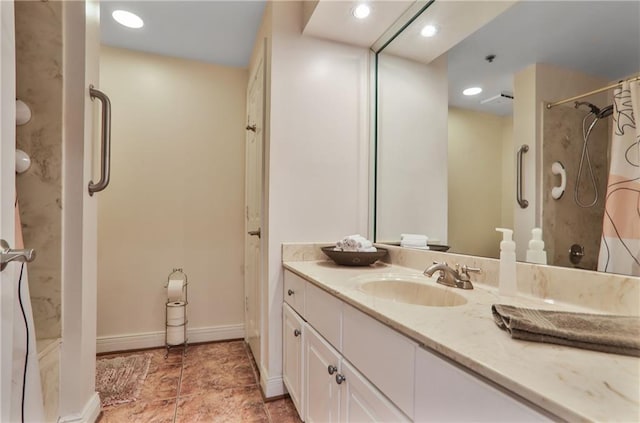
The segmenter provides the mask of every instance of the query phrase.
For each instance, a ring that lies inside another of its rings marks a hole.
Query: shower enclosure
[[[542,221],[544,238],[549,264],[568,267],[577,267],[596,271],[601,238],[604,209],[604,200],[608,175],[611,126],[611,118],[603,115],[593,126],[587,138],[589,161],[583,151],[585,143],[584,136],[594,119],[588,108],[574,108],[573,104],[544,110],[543,121],[542,170],[542,207],[544,211]],[[553,187],[559,185],[558,177],[551,172],[552,164],[557,161],[563,164],[567,172],[566,190],[563,196],[556,200],[550,194]],[[586,127],[583,132],[583,121],[586,117]],[[604,100],[599,105],[610,104]]]

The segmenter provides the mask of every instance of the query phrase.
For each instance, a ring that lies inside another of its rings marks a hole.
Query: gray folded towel
[[[629,316],[604,315],[529,309],[500,304],[496,304],[491,307],[495,323],[501,328],[509,332],[512,338],[540,342],[551,343],[604,352],[640,357],[640,317]]]

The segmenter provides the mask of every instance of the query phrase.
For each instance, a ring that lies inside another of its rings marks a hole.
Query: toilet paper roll
[[[184,326],[179,326],[177,327],[167,327],[167,345],[173,346],[183,344],[185,340],[184,335]]]
[[[185,322],[185,301],[176,301],[167,303],[167,325],[172,326],[183,325]]]
[[[184,280],[182,279],[170,279],[167,286],[167,297],[169,302],[178,301],[182,299],[183,292]]]

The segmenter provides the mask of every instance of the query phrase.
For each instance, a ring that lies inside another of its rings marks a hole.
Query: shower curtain
[[[612,138],[610,171],[607,188],[603,229],[598,265],[598,271],[640,276],[640,129],[638,119],[640,115],[640,81],[625,81],[614,93],[614,121]]]
[[[22,300],[22,309],[19,302],[17,294],[14,309],[13,358],[12,375],[11,422],[45,422],[39,364],[37,353],[34,324],[28,285],[27,264],[15,266],[17,270],[16,281],[22,278],[19,295]],[[15,249],[24,249],[21,223],[17,199],[15,205]],[[25,357],[26,359],[26,378],[25,375]],[[23,397],[23,386],[24,388],[24,400]]]

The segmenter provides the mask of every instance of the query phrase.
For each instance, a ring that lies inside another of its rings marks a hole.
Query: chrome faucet
[[[474,289],[468,272],[480,272],[482,269],[469,267],[465,265],[460,267],[457,263],[454,269],[448,266],[446,262],[441,263],[435,262],[422,273],[426,276],[431,277],[436,271],[440,272],[437,282],[443,285],[463,289]]]

